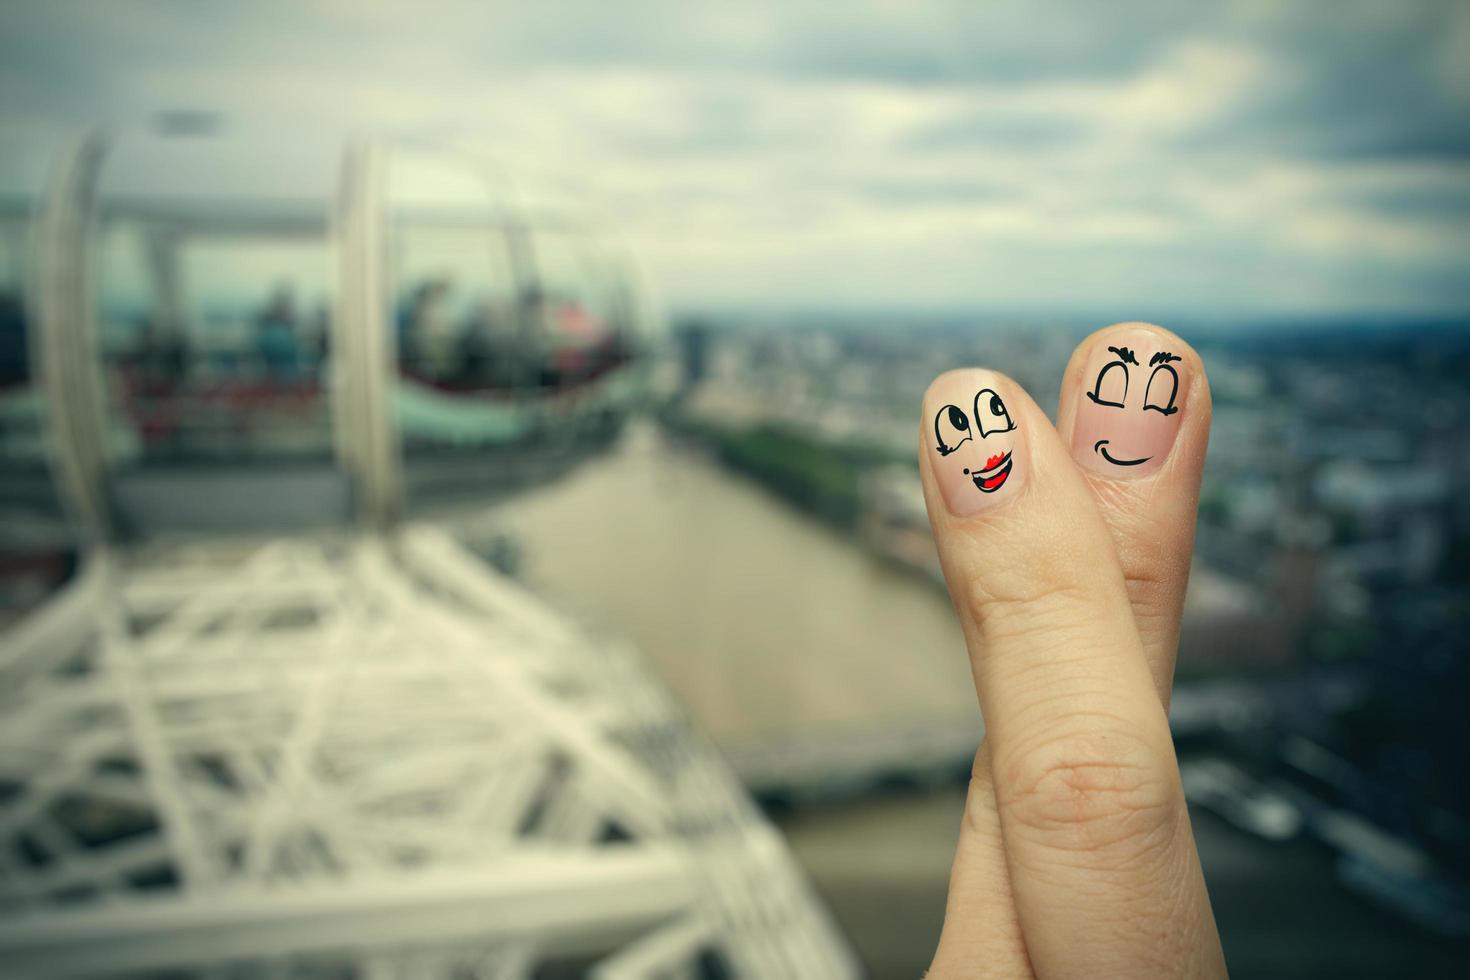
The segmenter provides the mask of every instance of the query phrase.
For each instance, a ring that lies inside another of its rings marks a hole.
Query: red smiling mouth
[[[999,489],[1007,480],[1012,467],[1011,453],[1007,452],[990,457],[987,461],[986,470],[970,474],[971,478],[978,489],[985,493],[992,493]]]

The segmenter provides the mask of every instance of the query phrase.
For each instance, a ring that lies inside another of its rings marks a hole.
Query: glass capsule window
[[[171,169],[188,169],[191,194],[170,193],[137,174],[152,155],[123,145],[105,169],[95,249],[99,286],[95,309],[116,461],[198,463],[330,457],[332,443],[328,403],[324,390],[333,276],[325,202],[233,191],[227,179],[240,165],[232,156],[215,185],[198,171],[217,158],[168,159]]]
[[[432,484],[442,487],[447,473],[461,474],[478,465],[481,487],[578,446],[606,439],[620,424],[639,332],[644,328],[633,301],[629,265],[613,250],[585,204],[553,187],[521,182],[492,166],[466,158],[399,150],[391,157],[387,193],[390,234],[389,287],[398,374],[394,400],[410,496]]]

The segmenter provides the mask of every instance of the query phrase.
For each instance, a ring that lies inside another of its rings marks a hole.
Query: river
[[[537,591],[583,617],[630,637],[715,741],[727,745],[845,729],[868,729],[973,719],[978,709],[960,631],[947,599],[932,586],[871,556],[851,539],[805,516],[743,476],[730,473],[695,449],[676,444],[648,424],[636,424],[615,447],[559,481],[493,509],[487,520],[520,543],[524,556],[523,576]]]

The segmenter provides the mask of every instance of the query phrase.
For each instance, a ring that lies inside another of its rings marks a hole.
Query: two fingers
[[[962,834],[936,975],[950,962],[993,975],[1168,975],[1221,974],[1224,970],[1183,802],[1165,714],[1193,534],[1194,512],[1209,420],[1209,393],[1197,355],[1170,333],[1144,325],[1120,325],[1085,340],[1067,368],[1057,430],[1014,382],[986,370],[951,372],[932,384],[924,405],[923,477],[941,559],[966,634],[988,732]]]

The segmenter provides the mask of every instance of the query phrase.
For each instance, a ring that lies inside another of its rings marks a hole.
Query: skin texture
[[[1019,386],[992,371],[968,370],[941,375],[926,395],[920,453],[925,492],[945,576],[965,634],[988,737],[977,754],[951,880],[944,927],[930,977],[1223,977],[1226,972],[1182,794],[1166,717],[1210,416],[1209,386],[1197,354],[1172,333],[1147,324],[1118,324],[1085,339],[1066,368],[1056,429]],[[979,504],[956,495],[964,486],[945,468],[959,453],[939,455],[932,420],[956,392],[989,387],[1002,398],[1011,418],[1015,476]],[[1110,346],[1129,348],[1139,363],[1122,409],[1089,400]],[[1152,356],[1161,350],[1177,356],[1177,413],[1143,413]],[[1147,465],[1117,466],[1093,452],[1099,437],[1144,447]]]

